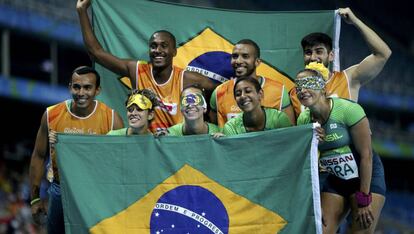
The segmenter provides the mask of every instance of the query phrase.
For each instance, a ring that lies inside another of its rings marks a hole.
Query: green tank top
[[[128,126],[127,128],[123,128],[115,130],[113,130],[109,131],[106,135],[118,135],[123,136],[121,135],[125,136],[129,134],[127,134],[128,132]],[[152,134],[149,130],[147,134]]]
[[[168,128],[169,136],[184,136],[183,131],[183,124],[185,123],[180,123]],[[211,123],[207,123],[208,125],[208,134],[212,134],[220,131],[219,127],[216,125]]]
[[[266,121],[264,130],[268,130],[272,129],[288,127],[292,126],[292,124],[289,119],[287,115],[283,112],[275,109],[267,108],[263,108],[265,112]],[[243,113],[238,116],[229,120],[224,126],[223,131],[224,135],[228,136],[231,135],[235,135],[245,133],[247,132],[244,125],[243,121],[243,117],[244,113]]]
[[[346,180],[359,177],[359,171],[358,166],[360,158],[358,154],[354,155],[350,146],[353,144],[350,132],[350,128],[358,123],[365,118],[365,113],[361,106],[354,102],[346,99],[336,98],[331,98],[332,102],[332,108],[328,120],[320,126],[325,130],[325,141],[321,142],[318,146],[320,153],[320,157],[319,161],[321,166],[325,168],[328,172],[342,179]],[[301,113],[297,121],[298,125],[311,123],[311,114],[309,109]]]
[[[353,126],[358,123],[366,116],[364,111],[360,105],[352,101],[346,99],[338,98],[331,98],[332,102],[332,108],[328,120],[320,126],[325,130],[326,138],[325,136],[325,141],[320,143],[318,147],[321,153],[321,157],[329,156],[335,154],[342,154],[352,152],[349,146],[353,143],[350,135],[349,128]],[[297,124],[300,125],[311,123],[311,114],[309,108],[307,110],[301,113],[297,120]]]

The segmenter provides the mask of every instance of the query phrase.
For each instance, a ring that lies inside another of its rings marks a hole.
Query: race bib
[[[358,168],[356,161],[352,153],[347,154],[335,155],[324,157],[319,159],[320,163],[320,165],[324,168],[330,173],[342,179],[347,180],[354,178],[358,178],[359,177]]]

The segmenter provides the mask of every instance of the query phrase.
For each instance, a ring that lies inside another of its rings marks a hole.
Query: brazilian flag
[[[88,233],[124,233],[149,234],[183,233],[214,234],[321,233],[321,219],[319,193],[317,154],[317,143],[314,137],[311,125],[300,126],[215,139],[208,135],[201,135],[178,137],[171,136],[156,138],[151,135],[143,136],[92,136],[59,134],[57,147],[58,163],[60,173],[66,232],[75,234]]]
[[[167,30],[174,34],[177,40],[177,55],[174,60],[174,65],[192,71],[198,72],[217,82],[222,82],[231,78],[234,74],[230,64],[230,58],[233,46],[241,39],[253,39],[261,49],[261,57],[263,61],[257,69],[257,74],[282,82],[290,90],[293,86],[292,78],[299,70],[303,69],[303,57],[300,42],[303,37],[312,32],[323,32],[334,37],[334,47],[336,48],[339,37],[340,18],[332,11],[288,12],[268,12],[236,11],[204,8],[151,1],[123,0],[100,0],[92,2],[93,16],[93,23],[95,34],[105,50],[121,58],[127,58],[141,60],[148,60],[148,41],[153,32],[160,30]],[[102,76],[103,91],[99,97],[103,102],[116,109],[121,115],[125,115],[124,101],[127,91],[131,88],[129,78],[120,77],[97,64],[97,69]],[[339,51],[335,50],[337,56]]]

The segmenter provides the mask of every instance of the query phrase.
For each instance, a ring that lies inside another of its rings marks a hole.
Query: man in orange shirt
[[[350,8],[339,8],[338,13],[346,23],[354,25],[360,32],[371,50],[371,54],[364,59],[359,63],[352,66],[342,71],[336,72],[332,72],[326,82],[325,88],[329,95],[349,99],[357,102],[360,87],[376,77],[380,73],[391,54],[391,50],[383,40],[371,29],[358,18],[353,13]],[[327,35],[323,33],[311,33],[302,39],[301,44],[303,49],[304,61],[305,65],[314,62],[323,63],[327,68],[334,59],[334,52],[332,49],[332,39]],[[294,109],[297,116],[300,114],[302,108],[297,98],[292,98]],[[295,88],[290,91],[290,97],[296,97]]]
[[[195,72],[186,71],[173,65],[173,57],[177,54],[176,45],[176,40],[173,34],[165,30],[161,30],[153,33],[149,40],[149,62],[139,61],[132,59],[121,59],[109,53],[103,49],[93,32],[87,12],[87,10],[91,3],[91,0],[78,0],[77,5],[77,9],[85,45],[89,53],[95,61],[113,72],[130,78],[133,89],[142,89],[146,88],[155,92],[159,97],[161,106],[155,110],[155,118],[151,123],[150,129],[154,132],[162,130],[174,125],[182,122],[183,118],[180,108],[180,94],[183,88],[196,84],[205,90],[207,94],[211,93],[217,85],[211,80]]]
[[[47,214],[47,229],[49,234],[57,233],[59,234],[64,233],[63,211],[61,201],[59,178],[58,169],[56,161],[57,156],[54,147],[48,147],[48,135],[54,132],[73,134],[105,134],[111,130],[118,129],[123,127],[123,122],[120,116],[115,111],[99,101],[95,100],[100,91],[100,75],[92,68],[84,66],[74,70],[69,87],[73,99],[64,101],[55,105],[48,107],[42,117],[40,126],[38,131],[30,165],[31,203],[32,217],[37,224],[41,224],[41,217]],[[41,180],[45,173],[44,166],[48,148],[52,164],[53,177],[49,189],[49,208],[47,209],[39,196]]]

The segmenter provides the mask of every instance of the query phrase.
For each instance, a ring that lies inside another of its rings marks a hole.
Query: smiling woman
[[[320,164],[323,169],[320,173],[321,201],[323,216],[326,225],[323,226],[324,233],[334,233],[350,209],[352,216],[352,233],[359,231],[364,231],[368,233],[373,233],[379,218],[380,213],[385,201],[385,186],[383,166],[378,155],[372,153],[369,123],[361,106],[354,102],[347,99],[328,97],[325,90],[325,80],[322,74],[327,72],[327,68],[323,66],[308,66],[296,76],[296,90],[299,101],[308,109],[301,113],[297,121],[298,125],[319,122],[326,133],[325,141],[319,143],[318,148],[320,152]]]
[[[168,129],[168,135],[175,136],[191,135],[204,134],[211,134],[221,131],[215,124],[209,123],[204,120],[204,116],[207,110],[207,104],[204,95],[203,91],[198,85],[192,85],[185,88],[181,93],[181,98],[180,106],[181,112],[184,117],[184,122],[177,124],[173,126]]]
[[[148,89],[141,90],[133,90],[131,94],[128,97],[125,103],[127,110],[127,115],[129,127],[111,131],[106,135],[138,135],[151,134],[149,127],[150,122],[154,119],[154,108],[159,105],[156,95],[152,91]]]
[[[264,92],[257,79],[248,76],[239,78],[237,80],[234,87],[234,96],[239,107],[243,112],[242,114],[230,120],[224,125],[223,132],[226,135],[235,135],[248,132],[261,131],[292,126],[291,122],[286,114],[276,109],[267,108],[261,107],[261,102],[264,96]]]

